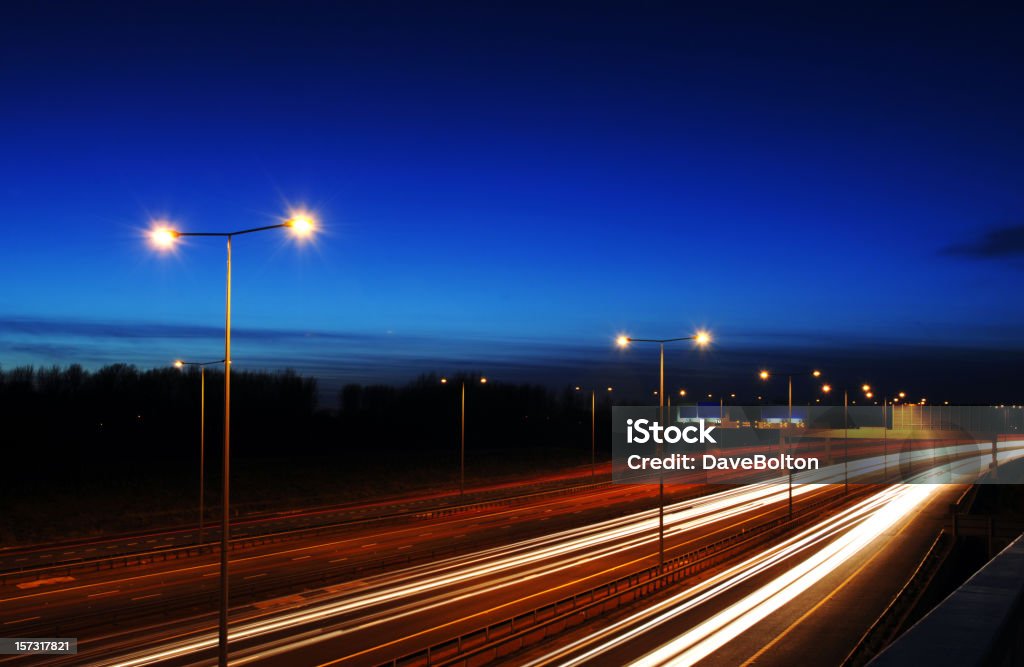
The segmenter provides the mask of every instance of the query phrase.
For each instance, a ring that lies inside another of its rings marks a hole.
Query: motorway
[[[232,664],[293,665],[375,665],[656,564],[656,510],[650,509],[656,487],[616,485],[565,497],[539,499],[522,505],[429,519],[307,543],[267,545],[233,559],[232,591],[253,587],[252,601],[237,604],[232,613]],[[621,664],[635,659],[660,664],[736,645],[738,621],[720,616],[738,602],[749,606],[740,619],[748,627],[789,617],[779,611],[814,602],[814,596],[871,550],[873,542],[922,514],[919,509],[956,485],[898,485],[851,496],[845,506],[829,508],[801,533],[758,550],[742,562],[677,593],[681,598],[648,606],[606,632],[587,627],[587,646],[552,645],[552,656],[530,655],[539,664],[593,661],[594,641],[601,645],[600,664]],[[30,628],[79,628],[79,657],[44,661],[56,664],[207,664],[213,659],[216,637],[212,605],[178,609],[164,621],[147,626],[132,609],[170,598],[212,594],[216,586],[216,563],[191,560],[187,563],[156,563],[115,573],[99,572],[25,589],[0,588],[0,607],[6,636],[26,636]],[[666,513],[667,559],[786,515],[788,502],[787,484],[767,483],[730,489],[671,504]],[[793,489],[795,509],[842,497],[843,485],[797,484]],[[329,573],[328,580],[279,597],[258,594],[260,585],[307,574],[311,580]],[[367,569],[375,562],[404,552],[421,554],[408,566],[388,571]],[[851,475],[876,476],[882,459],[876,457],[850,464]],[[678,644],[681,628],[713,627],[698,643]],[[767,657],[772,651],[759,645],[742,651]],[[652,624],[649,609],[661,610],[667,618]],[[647,657],[651,646],[668,646],[663,654]],[[1002,456],[1016,456],[1021,452],[1008,449]],[[780,589],[778,581],[795,578]]]
[[[565,595],[569,591],[654,562],[656,512],[644,509],[616,519],[584,523],[583,528],[555,529],[545,535],[389,573],[374,575],[299,596],[293,596],[236,610],[233,622],[233,664],[314,664],[323,660],[341,660],[340,664],[373,664],[513,612]],[[670,552],[680,552],[785,512],[787,493],[781,485],[763,485],[753,488],[736,489],[673,505],[667,517]],[[215,641],[211,617],[178,624],[161,624],[148,630],[86,639],[79,644],[86,656],[108,655],[128,649],[125,656],[98,664],[188,664],[210,657]],[[515,518],[529,522],[554,522],[555,507],[539,507],[527,517],[517,507]],[[835,488],[808,485],[796,489],[798,502],[838,493]],[[579,509],[560,508],[561,513],[570,516],[590,503],[606,504],[610,499],[602,493],[590,498],[565,499]],[[650,487],[616,487],[619,494],[631,494]],[[410,534],[390,538],[389,548],[413,538]],[[441,539],[454,539],[457,526],[448,526]],[[124,595],[123,582],[109,595]],[[141,635],[152,648],[138,649]],[[348,544],[349,552],[366,545]],[[103,597],[104,586],[91,586]],[[67,591],[54,596],[61,600]]]

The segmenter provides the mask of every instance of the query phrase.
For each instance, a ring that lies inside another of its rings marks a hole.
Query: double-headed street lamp
[[[201,546],[203,542],[204,524],[204,496],[205,478],[204,474],[205,464],[205,366],[224,363],[224,359],[215,361],[201,362],[191,362],[178,359],[174,363],[175,367],[181,369],[187,366],[198,367],[200,371],[200,457],[199,480],[199,522],[197,543]]]
[[[466,395],[466,383],[464,378],[461,383],[460,412],[460,496],[464,495],[465,481],[465,417]],[[486,384],[488,381],[487,377],[482,376],[478,379],[480,384]],[[445,376],[440,379],[441,384],[448,384],[448,380]]]
[[[691,336],[665,339],[651,339],[635,338],[623,335],[617,336],[616,343],[621,348],[625,348],[634,343],[657,343],[659,347],[659,388],[658,392],[659,402],[659,423],[664,425],[665,396],[664,377],[664,347],[666,343],[685,341],[692,341],[699,347],[703,348],[711,343],[711,335],[706,331],[699,331]],[[659,469],[659,573],[663,572],[664,562],[664,475],[663,470]],[[658,448],[660,456],[662,447],[660,443]]]
[[[311,237],[317,225],[309,214],[295,213],[282,223],[228,232],[181,232],[165,224],[153,228],[150,233],[151,243],[160,250],[170,250],[181,237],[220,237],[226,239],[227,258],[226,269],[224,381],[224,427],[223,450],[222,518],[220,560],[220,597],[218,645],[218,665],[226,667],[228,662],[228,614],[229,608],[228,555],[230,528],[229,499],[230,447],[230,388],[231,366],[231,283],[232,239],[237,236],[275,229],[288,229],[299,239]]]
[[[788,416],[787,429],[792,427],[793,387],[792,379],[794,375],[803,375],[806,371],[798,371],[796,372],[786,372],[788,389]],[[793,472],[790,468],[787,475],[788,481],[787,485],[788,491],[788,514],[790,519],[792,519],[793,513]],[[761,380],[767,382],[771,377],[771,373],[766,369],[762,369],[758,375]],[[817,379],[822,376],[822,371],[815,369],[810,372],[810,377]],[[823,384],[822,391],[826,394],[831,391],[831,386],[827,384]],[[780,450],[782,446],[782,439],[786,437],[780,431]],[[793,445],[789,442],[790,447]]]
[[[788,387],[788,417],[789,421],[788,426],[792,425],[793,388],[793,375],[802,375],[805,371],[798,371],[796,372],[786,372]],[[772,373],[766,369],[762,369],[757,376],[763,381],[768,381],[771,377]],[[822,371],[816,369],[811,371],[810,376],[816,379],[822,377]]]

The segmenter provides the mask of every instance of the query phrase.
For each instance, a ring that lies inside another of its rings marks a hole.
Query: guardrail
[[[843,662],[841,667],[863,667],[880,651],[892,641],[906,622],[910,614],[932,582],[935,576],[951,552],[955,542],[944,529],[936,538],[908,580],[875,621],[861,637],[857,644]]]
[[[716,566],[748,550],[795,528],[818,516],[823,510],[869,492],[870,487],[863,488],[838,498],[831,497],[807,504],[795,512],[793,518],[780,517],[739,532],[666,561],[661,575],[656,565],[548,604],[382,663],[382,667],[448,667],[456,665],[477,666],[496,660],[562,632],[569,628],[658,592],[682,579]]]
[[[932,582],[956,544],[956,521],[959,514],[969,512],[977,494],[977,485],[972,485],[964,491],[956,502],[949,505],[953,521],[953,531],[951,535],[944,530],[941,531],[904,585],[874,622],[864,633],[842,663],[842,667],[860,667],[866,664],[896,637],[905,624],[910,614]]]

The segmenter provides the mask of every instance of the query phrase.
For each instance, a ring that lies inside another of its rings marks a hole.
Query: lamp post
[[[464,378],[461,383],[460,406],[460,496],[464,495],[465,469],[465,427],[466,383]],[[479,379],[479,384],[486,384],[489,380],[482,375]],[[448,380],[445,376],[440,379],[441,384],[447,384]]]
[[[664,425],[664,408],[665,404],[664,377],[664,347],[666,343],[684,341],[692,341],[699,347],[705,347],[711,343],[711,335],[705,331],[699,331],[692,336],[664,339],[650,339],[634,338],[623,335],[617,336],[616,343],[621,348],[626,348],[632,343],[638,342],[647,343],[657,343],[659,347],[659,423]],[[663,572],[664,562],[664,477],[663,470],[659,469],[659,521],[658,525],[659,559],[659,573]],[[662,447],[659,442],[658,451],[660,457]]]
[[[805,371],[791,372],[787,371],[788,397],[788,413],[789,425],[792,424],[793,388],[793,375],[803,375]],[[773,374],[764,368],[757,374],[762,381],[768,381]],[[822,371],[815,369],[811,371],[810,376],[816,379],[822,377]]]
[[[844,494],[848,496],[848,391],[844,388]]]
[[[787,372],[788,398],[788,414],[787,429],[792,427],[793,385],[793,375],[803,375],[805,371],[799,372]],[[788,510],[789,518],[792,519],[793,511],[793,474],[791,468],[787,474],[788,482]],[[763,381],[767,381],[771,378],[771,374],[767,369],[762,369],[757,376]],[[811,371],[810,376],[817,379],[822,376],[822,371],[815,369]],[[823,390],[827,392],[831,390],[830,386],[826,391],[825,388],[829,386],[824,384]],[[786,437],[780,433],[780,438]]]
[[[227,667],[228,661],[229,566],[228,555],[230,528],[230,485],[230,388],[231,366],[231,277],[232,241],[234,237],[269,230],[287,228],[298,238],[308,238],[315,229],[315,222],[310,215],[297,212],[281,223],[227,232],[182,232],[165,225],[158,226],[150,231],[151,243],[160,250],[170,250],[181,237],[218,237],[226,239],[227,260],[226,266],[224,383],[224,428],[223,451],[222,517],[220,559],[220,601],[218,631],[218,666]]]
[[[592,478],[596,476],[596,390],[591,387],[590,392],[591,452],[591,460]],[[575,389],[578,393],[584,389],[580,386],[575,386]],[[606,392],[612,392],[613,388],[609,386]]]
[[[179,369],[189,366],[198,367],[200,371],[200,455],[199,478],[199,511],[198,544],[203,545],[204,521],[204,493],[205,481],[204,477],[205,463],[205,366],[225,362],[221,360],[202,362],[192,362],[181,360],[175,360],[174,366]]]

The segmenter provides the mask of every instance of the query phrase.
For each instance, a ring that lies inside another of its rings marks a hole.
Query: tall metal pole
[[[848,495],[848,390],[844,390],[844,493]]]
[[[461,387],[460,428],[460,496],[464,494],[465,435],[465,398],[466,394],[465,381],[463,380]]]
[[[888,477],[887,472],[887,467],[888,463],[887,458],[887,441],[888,419],[888,403],[887,399],[883,394],[883,471],[883,482],[887,482]]]
[[[793,394],[792,389],[792,378],[791,374],[788,378],[788,413],[789,425],[791,428],[792,422],[792,398]]]
[[[199,501],[199,521],[198,544],[203,545],[204,529],[204,491],[205,481],[204,477],[205,463],[205,366],[200,366],[201,379],[200,422],[200,468]]]
[[[663,470],[659,469],[659,574],[663,572],[664,562],[664,474]],[[659,391],[659,422],[664,428],[664,343],[659,343],[660,352]],[[660,457],[663,455],[662,446],[659,442],[658,448]]]
[[[793,475],[791,467],[788,472],[788,516],[791,521],[793,514],[793,498],[792,494],[793,488]],[[788,420],[787,429],[792,428],[792,375],[788,375]],[[788,437],[786,450],[787,454],[791,454],[791,443]]]
[[[591,394],[591,431],[592,477],[596,477],[596,450],[595,446],[596,438],[596,403],[595,390],[592,389]]]
[[[786,380],[790,389],[790,403],[787,404],[790,406],[790,423],[786,423],[786,428],[793,428],[793,375],[787,375]],[[793,468],[790,468],[790,474],[786,475],[788,483],[788,495],[790,495],[790,518],[793,519]],[[792,442],[786,442],[785,454],[792,454],[791,449],[793,446]]]
[[[228,234],[227,239],[226,300],[224,382],[224,429],[223,452],[223,487],[220,568],[220,596],[218,654],[218,663],[220,667],[228,667],[228,651],[229,567],[228,558],[230,523],[229,505],[230,493],[230,388],[231,366],[231,263],[232,237]]]

